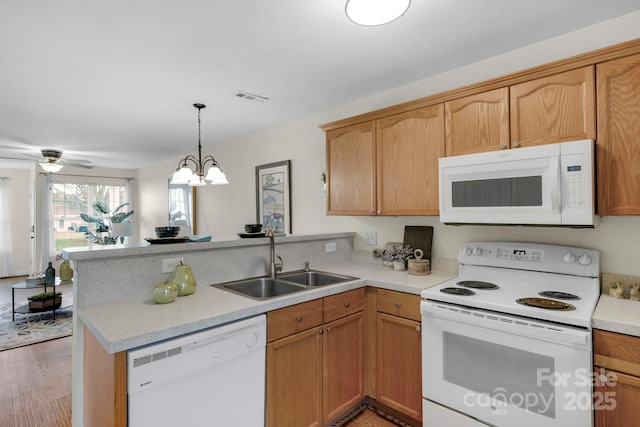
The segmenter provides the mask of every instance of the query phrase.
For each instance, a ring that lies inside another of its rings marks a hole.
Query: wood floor
[[[386,420],[370,410],[365,410],[354,419],[345,424],[345,427],[397,427],[397,425]]]
[[[71,427],[71,357],[72,337],[58,339],[0,352],[0,427]]]

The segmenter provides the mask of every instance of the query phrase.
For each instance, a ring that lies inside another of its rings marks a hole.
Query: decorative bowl
[[[247,233],[258,233],[262,231],[263,225],[261,224],[245,224],[244,228]]]
[[[162,226],[160,227],[155,227],[155,232],[158,238],[165,238],[174,237],[178,236],[180,230],[180,226]]]

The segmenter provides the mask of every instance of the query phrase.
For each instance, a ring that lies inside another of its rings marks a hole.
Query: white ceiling
[[[0,156],[25,158],[24,153],[36,155],[42,147],[64,150],[64,158],[88,159],[98,166],[136,169],[195,151],[197,143],[197,110],[191,106],[197,101],[208,105],[202,112],[202,145],[206,147],[408,83],[640,9],[639,0],[414,0],[406,14],[388,26],[366,27],[355,25],[344,16],[344,0],[28,0],[1,0],[0,13]],[[234,96],[238,89],[269,98],[265,103],[250,102]],[[9,162],[0,158],[0,167],[11,167]]]

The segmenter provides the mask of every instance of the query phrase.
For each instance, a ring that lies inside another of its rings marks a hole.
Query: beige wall
[[[198,234],[212,234],[215,238],[232,237],[243,229],[243,224],[255,221],[255,165],[290,159],[292,163],[292,186],[293,232],[298,234],[320,231],[353,231],[357,232],[356,249],[374,249],[364,242],[365,231],[378,231],[378,248],[386,242],[402,240],[404,225],[434,225],[433,256],[455,258],[461,243],[476,240],[501,240],[566,244],[603,250],[602,271],[640,275],[640,263],[635,261],[640,251],[640,217],[606,217],[596,230],[581,230],[546,228],[468,226],[458,227],[440,225],[438,217],[338,217],[325,215],[325,196],[320,178],[325,166],[325,134],[317,127],[321,124],[462,86],[640,37],[640,13],[634,13],[600,24],[438,75],[418,82],[324,111],[292,122],[206,149],[204,154],[212,154],[221,164],[231,184],[226,186],[210,186],[197,188]],[[141,235],[153,235],[153,227],[166,223],[167,198],[166,180],[172,173],[180,159],[176,159],[139,171],[139,224]]]

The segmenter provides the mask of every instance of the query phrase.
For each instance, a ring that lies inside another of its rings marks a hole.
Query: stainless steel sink
[[[309,287],[325,286],[359,279],[355,277],[337,274],[311,270],[312,271],[307,271],[284,273],[278,276],[282,280],[292,282]]]
[[[357,277],[311,270],[312,271],[298,271],[283,273],[277,279],[262,277],[211,285],[211,286],[233,292],[240,295],[259,300],[264,300],[311,289],[317,287],[330,285],[358,279]]]
[[[270,278],[255,278],[252,279],[213,285],[212,286],[227,290],[238,294],[259,300],[264,300],[306,290],[307,288],[298,284]]]

